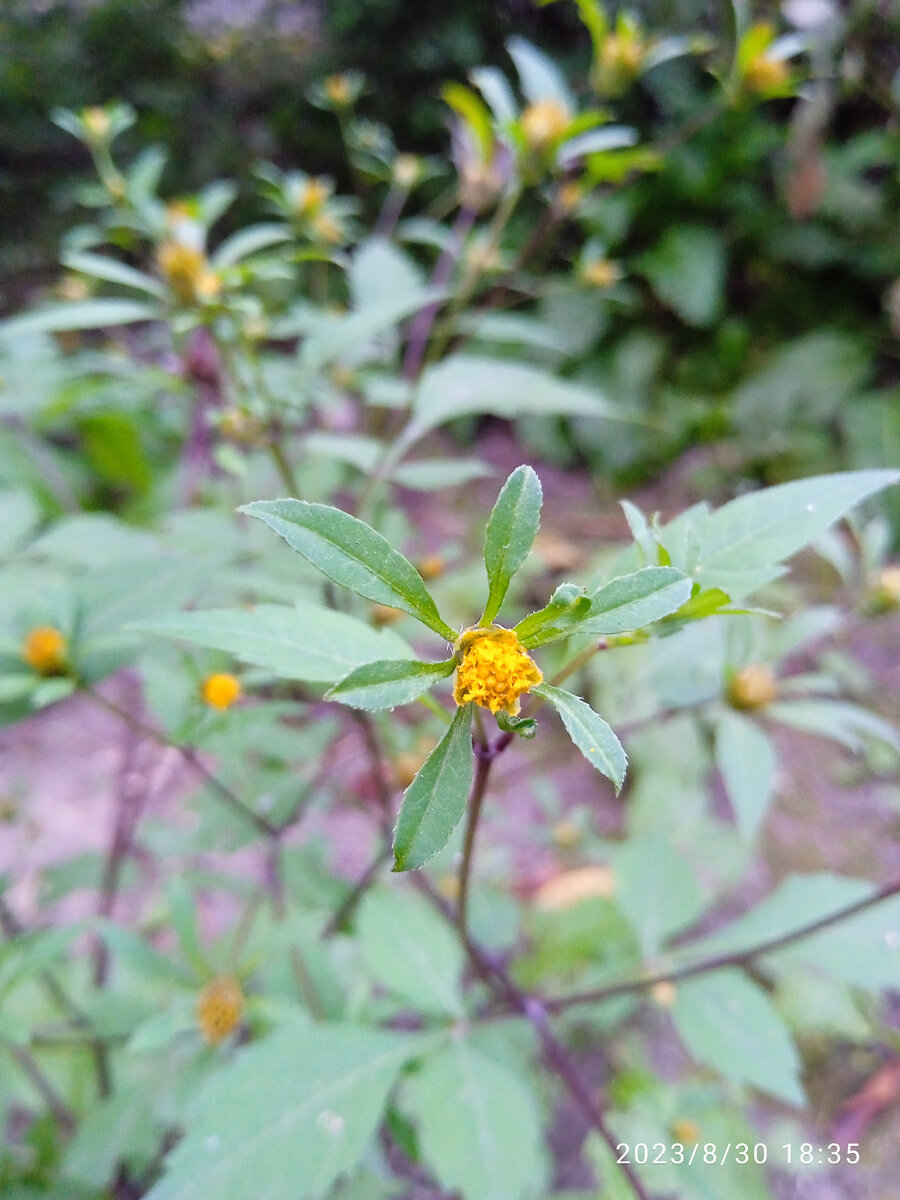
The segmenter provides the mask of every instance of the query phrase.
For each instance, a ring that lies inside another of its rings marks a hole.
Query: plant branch
[[[161,731],[144,723],[120,706],[89,686],[85,686],[83,690],[100,705],[116,715],[136,731],[162,745],[175,750],[184,761],[209,784],[215,794],[224,805],[268,838],[277,839],[282,833],[281,828],[247,806],[242,799],[217,777],[202,761],[193,749],[182,746],[172,741]]]
[[[771,953],[844,921],[900,893],[900,880],[896,880],[867,897],[789,932],[762,941],[742,950],[722,953],[690,964],[562,997],[544,1000],[544,1005],[548,1012],[557,1013],[582,1004],[594,1003],[624,994],[647,990],[662,982],[673,982],[733,966],[748,966],[757,958]]]
[[[32,1055],[25,1047],[8,1043],[4,1043],[6,1049],[32,1084],[63,1131],[70,1134],[75,1128],[76,1120],[72,1111],[64,1101]]]
[[[476,834],[491,768],[494,758],[489,747],[475,743],[475,772],[467,808],[467,819],[462,857],[458,878],[459,887],[456,918],[461,937],[465,940],[467,929],[467,911],[470,875],[472,866]]]
[[[423,307],[413,319],[402,370],[403,378],[409,381],[417,380],[422,367],[430,334],[441,305],[441,300],[435,300]],[[466,239],[474,224],[476,213],[468,207],[462,207],[458,214],[448,243],[438,259],[429,282],[429,287],[435,290],[444,288],[450,280]]]

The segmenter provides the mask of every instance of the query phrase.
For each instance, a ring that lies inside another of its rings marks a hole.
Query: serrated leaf
[[[146,1090],[143,1086],[119,1088],[113,1095],[97,1101],[86,1114],[65,1150],[61,1165],[62,1175],[74,1184],[93,1189],[105,1190],[112,1181],[117,1165],[126,1162],[149,1163],[157,1148],[161,1132],[159,1120],[148,1106]]]
[[[639,629],[676,611],[691,597],[692,581],[681,572],[671,567],[648,567],[634,573],[613,580],[599,589],[590,597],[591,605],[585,620],[579,627],[579,633],[594,636],[609,635]]]
[[[723,970],[678,984],[672,1016],[679,1033],[693,1056],[728,1079],[763,1090],[791,1104],[802,1106],[806,1101],[800,1082],[800,1060],[785,1024],[765,992],[738,970]]]
[[[457,635],[441,618],[419,572],[376,531],[358,519],[331,506],[292,499],[259,501],[239,507],[238,511],[261,520],[331,580],[374,602],[397,608],[409,614],[451,642],[455,641]]]
[[[511,473],[500,492],[488,522],[484,548],[484,559],[489,585],[489,593],[481,624],[488,625],[493,621],[500,609],[511,579],[522,564],[530,549],[539,526],[542,501],[542,488],[539,478],[531,467],[523,464]]]
[[[712,513],[698,513],[692,523],[696,548],[693,562],[683,562],[673,554],[674,565],[683,565],[705,588],[721,587],[736,601],[757,585],[762,571],[771,578],[777,565],[814,540],[832,524],[861,501],[900,480],[900,472],[893,470],[866,470],[814,477],[776,486],[740,497]]]
[[[59,304],[19,315],[0,324],[0,338],[19,337],[28,334],[114,327],[144,321],[159,320],[160,310],[158,306],[139,301],[108,299],[97,299],[74,303]]]
[[[321,1197],[336,1179],[356,1166],[375,1134],[390,1091],[403,1065],[427,1045],[427,1039],[348,1025],[320,1025],[285,1030],[241,1050],[234,1060],[219,1070],[199,1095],[187,1134],[166,1160],[166,1174],[147,1194],[147,1200],[281,1200]]]
[[[540,684],[531,689],[532,693],[542,696],[550,702],[559,714],[573,743],[593,766],[613,782],[618,793],[623,783],[627,764],[627,759],[624,749],[610,726],[583,700],[566,691],[547,684]]]
[[[412,421],[402,439],[409,445],[432,429],[461,416],[482,413],[513,419],[529,414],[572,415],[621,419],[612,403],[599,392],[584,385],[561,379],[536,367],[473,355],[456,354],[425,370],[416,391]]]
[[[717,720],[715,751],[717,764],[736,818],[738,828],[743,838],[751,842],[756,837],[771,799],[777,762],[772,743],[765,733],[755,722],[737,713],[725,712]]]
[[[463,1013],[460,989],[460,978],[464,962],[464,953],[451,927],[418,896],[395,889],[390,893],[384,890],[370,892],[360,906],[357,929],[364,957],[370,972],[383,985],[416,1006],[417,1010],[460,1017]]]
[[[377,630],[354,617],[307,602],[298,601],[294,606],[260,605],[250,609],[219,609],[184,612],[145,621],[134,626],[137,631],[181,639],[231,654],[238,660],[270,671],[279,677],[317,684],[333,684],[361,664],[383,659],[387,655],[412,657],[412,650],[391,629]]]
[[[464,811],[474,775],[474,761],[471,741],[472,704],[459,707],[449,728],[405,792],[394,836],[394,871],[403,871],[417,868],[444,847]]]
[[[703,906],[703,897],[691,866],[673,847],[669,839],[660,832],[632,837],[614,856],[615,901],[637,934],[643,957],[646,961],[656,955],[670,936],[688,926],[699,916]]]
[[[538,1104],[526,1077],[478,1051],[462,1037],[455,1037],[447,1048],[427,1059],[409,1087],[409,1107],[418,1124],[420,1153],[442,1187],[449,1192],[460,1193],[465,1200],[526,1200],[543,1194],[548,1171]]]
[[[411,660],[389,661],[382,660],[366,664],[351,672],[330,689],[325,698],[343,703],[351,707],[373,711],[410,703],[429,690],[441,679],[448,677],[454,670],[455,658],[435,663],[430,663]]]

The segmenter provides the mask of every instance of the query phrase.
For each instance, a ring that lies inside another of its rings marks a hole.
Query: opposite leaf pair
[[[505,482],[487,524],[484,552],[489,594],[478,626],[457,632],[443,620],[418,571],[379,534],[363,522],[333,507],[293,499],[251,503],[239,510],[262,520],[331,580],[369,600],[400,609],[452,643],[453,655],[437,662],[403,660],[370,662],[350,672],[329,691],[327,697],[357,708],[375,710],[413,702],[456,670],[456,713],[445,734],[405,792],[394,840],[395,871],[417,868],[445,845],[464,811],[473,780],[472,705],[491,710],[502,730],[532,736],[534,720],[518,716],[519,696],[529,692],[553,704],[573,742],[592,765],[621,788],[626,768],[626,754],[612,730],[582,699],[542,681],[543,677],[527,651],[576,634],[598,636],[633,630],[677,610],[691,596],[691,579],[671,567],[651,567],[614,581],[590,595],[573,584],[560,584],[546,606],[509,630],[494,624],[512,579],[526,558],[539,525],[542,492],[539,478],[529,466],[519,466]]]

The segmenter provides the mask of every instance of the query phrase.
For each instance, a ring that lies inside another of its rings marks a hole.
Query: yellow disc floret
[[[205,1041],[211,1045],[217,1044],[230,1035],[240,1024],[244,1011],[244,996],[239,983],[233,977],[220,977],[212,981],[203,988],[198,997],[196,1010],[198,1023]]]
[[[495,714],[502,710],[512,715],[519,713],[519,696],[543,681],[542,674],[523,648],[514,630],[497,627],[468,630],[460,638],[455,648],[462,654],[455,676],[454,699],[458,706],[473,702]]]
[[[217,673],[209,676],[204,680],[201,686],[201,698],[210,707],[220,710],[225,710],[232,706],[241,696],[241,687],[239,682],[233,675],[225,673]]]
[[[40,626],[32,629],[25,638],[22,647],[22,656],[26,663],[39,674],[46,676],[58,675],[64,673],[67,665],[67,640],[57,628]]]
[[[528,147],[534,152],[542,152],[560,138],[571,121],[571,115],[566,107],[561,101],[549,98],[528,105],[521,117],[521,129]]]
[[[727,692],[727,699],[733,707],[742,710],[751,710],[764,707],[777,699],[778,689],[776,676],[769,666],[762,664],[751,664],[738,671],[731,680]]]
[[[218,279],[210,269],[206,256],[201,249],[176,241],[162,243],[157,252],[157,264],[162,275],[173,293],[182,304],[189,305],[208,298],[219,290]]]

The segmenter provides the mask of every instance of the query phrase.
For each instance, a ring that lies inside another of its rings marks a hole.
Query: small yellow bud
[[[650,994],[654,1002],[660,1007],[667,1010],[672,1008],[677,998],[677,994],[676,985],[670,980],[662,980],[653,985],[650,990]]]
[[[674,1121],[670,1127],[671,1134],[676,1141],[683,1144],[693,1145],[700,1141],[701,1131],[698,1125],[693,1120],[682,1118]]]
[[[440,893],[448,900],[455,901],[459,898],[460,890],[460,885],[458,877],[452,874],[445,874],[439,878],[437,886]]]
[[[223,413],[218,423],[218,428],[222,437],[238,446],[251,447],[259,446],[263,440],[263,429],[261,423],[254,415],[238,408],[230,408]]]
[[[311,229],[315,237],[328,245],[336,245],[342,242],[344,238],[344,230],[340,222],[331,214],[323,211],[317,214],[311,221]]]
[[[562,849],[572,849],[582,841],[583,834],[581,829],[576,822],[570,819],[563,819],[555,823],[551,832],[552,839],[556,846]]]
[[[535,906],[545,911],[556,911],[568,909],[586,900],[595,898],[610,899],[615,892],[615,880],[612,870],[604,864],[566,870],[552,877],[539,887],[533,897]]]
[[[75,274],[65,274],[53,289],[56,297],[62,301],[73,302],[84,300],[90,296],[90,288],[85,279]]]
[[[622,279],[622,271],[619,265],[613,261],[605,258],[592,261],[583,266],[580,273],[582,280],[594,287],[605,290],[614,286]]]
[[[564,133],[570,122],[571,116],[567,108],[561,101],[554,99],[545,99],[526,106],[521,117],[521,129],[528,147],[534,153],[540,153],[551,147]]]
[[[466,631],[459,639],[455,648],[461,655],[454,687],[454,700],[458,706],[473,702],[495,714],[502,710],[512,715],[519,713],[519,696],[543,681],[543,675],[522,646],[515,631],[494,626]]]
[[[394,771],[398,785],[405,790],[411,783],[437,743],[434,739],[425,737],[418,740],[414,748],[397,754],[393,760]]]
[[[429,555],[418,563],[418,570],[423,579],[429,581],[438,578],[444,574],[445,568],[445,564],[443,558],[439,555]]]
[[[600,48],[600,64],[604,70],[624,76],[635,76],[640,69],[645,51],[642,42],[637,38],[614,33],[606,37]]]
[[[484,162],[479,159],[471,159],[461,166],[459,178],[459,197],[461,206],[477,213],[491,206],[500,196],[504,187],[505,179],[497,161],[493,159],[489,162]]]
[[[198,996],[196,1010],[198,1023],[204,1039],[209,1045],[215,1045],[227,1038],[240,1024],[244,1011],[244,995],[238,982],[233,977],[220,977],[212,981],[204,987]]]
[[[33,628],[27,635],[22,646],[22,656],[26,663],[39,674],[45,676],[53,676],[65,673],[68,660],[68,647],[66,637],[55,627],[42,626]]]
[[[559,211],[567,215],[573,213],[578,207],[583,197],[583,188],[579,183],[569,180],[560,186],[556,194],[556,205]]]
[[[162,244],[157,251],[157,264],[162,275],[173,293],[182,304],[191,305],[202,299],[208,299],[220,286],[218,279],[209,267],[207,259],[203,251],[176,241],[170,241]]]
[[[762,95],[782,89],[789,79],[789,69],[787,63],[783,60],[770,58],[763,54],[759,54],[748,63],[744,72],[743,83],[748,90]]]
[[[331,103],[341,107],[350,104],[351,92],[350,81],[346,75],[340,74],[335,74],[326,78],[324,86],[325,94]]]
[[[421,172],[421,165],[419,160],[416,156],[408,154],[400,154],[393,163],[393,179],[399,187],[406,189],[412,188],[418,180]]]
[[[751,710],[761,708],[777,699],[778,689],[776,676],[769,666],[762,664],[751,664],[736,672],[729,683],[727,691],[727,701],[735,708],[742,710]]]
[[[379,604],[373,604],[370,609],[370,615],[372,623],[379,628],[395,623],[405,615],[402,610],[387,605]]]
[[[207,677],[203,682],[200,690],[201,698],[209,707],[219,710],[227,710],[240,698],[242,691],[240,683],[233,675],[225,673],[216,673]]]
[[[900,566],[894,565],[883,568],[873,576],[870,582],[868,599],[866,606],[870,612],[882,613],[897,609],[900,605]]]
[[[333,190],[331,183],[323,177],[311,177],[301,186],[294,197],[293,206],[295,215],[302,219],[308,218],[319,212],[331,195]]]
[[[106,110],[98,106],[85,109],[82,114],[83,125],[93,141],[104,141],[108,138],[110,131],[110,119]]]

